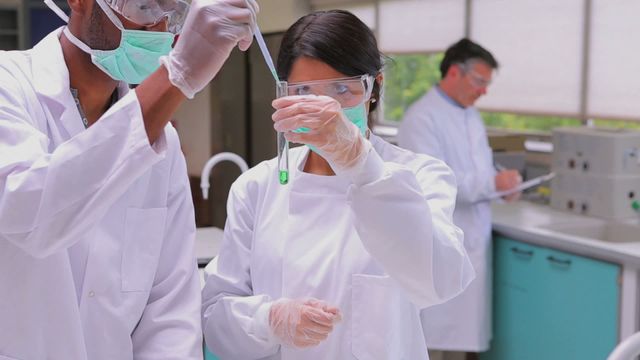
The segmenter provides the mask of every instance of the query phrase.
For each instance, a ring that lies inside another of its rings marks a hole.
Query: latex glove
[[[495,185],[497,191],[504,191],[509,190],[517,186],[522,183],[522,178],[517,170],[503,170],[498,173],[495,177]],[[515,201],[519,199],[522,193],[518,192],[504,197],[507,202],[511,202]]]
[[[270,309],[269,318],[269,325],[281,344],[300,348],[314,346],[318,345],[322,341],[326,339],[333,329],[334,324],[342,319],[339,309],[329,306],[326,302],[315,299],[291,299],[283,298],[273,303]]]
[[[236,45],[243,51],[247,50],[251,44],[253,36],[253,31],[256,21],[256,15],[259,10],[256,0],[193,0],[176,44],[168,56],[161,57],[160,61],[167,68],[170,82],[182,91],[186,97],[193,98],[195,94],[203,89],[216,75]]]
[[[358,127],[346,118],[339,103],[331,97],[310,95],[289,96],[276,99],[271,104],[277,111],[272,115],[275,131],[285,132],[285,138],[290,142],[306,144],[314,146],[329,163],[336,173],[345,172],[352,169],[356,169],[362,166],[371,147],[370,142],[362,136]],[[306,133],[293,133],[292,131],[303,127],[310,130]]]

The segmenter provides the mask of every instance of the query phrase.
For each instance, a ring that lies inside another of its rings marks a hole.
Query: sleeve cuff
[[[275,335],[272,330],[269,324],[269,317],[271,306],[274,302],[267,302],[260,305],[254,315],[253,322],[253,333],[257,338],[266,342],[273,345],[277,344]]]

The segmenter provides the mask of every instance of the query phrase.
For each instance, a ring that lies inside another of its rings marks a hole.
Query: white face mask
[[[95,0],[110,20],[121,32],[121,40],[119,46],[112,50],[98,50],[92,49],[72,34],[66,26],[63,31],[66,37],[77,47],[90,55],[93,63],[112,78],[119,81],[123,81],[129,84],[139,84],[160,66],[159,57],[169,54],[175,35],[169,32],[146,31],[125,29],[120,20],[103,0]],[[68,24],[68,16],[51,0],[44,0],[47,5]]]

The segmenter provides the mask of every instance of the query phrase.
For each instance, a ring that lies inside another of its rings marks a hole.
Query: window
[[[443,57],[443,53],[435,54],[422,54],[400,55],[391,56],[387,59],[384,72],[383,113],[382,123],[398,124],[401,121],[405,111],[409,106],[423,95],[434,85],[438,83],[440,79],[439,65]]]
[[[439,67],[443,57],[444,53],[436,53],[432,54],[420,54],[390,55],[385,65],[384,78],[383,103],[384,115],[380,122],[383,124],[396,125],[402,120],[404,113],[409,106],[427,92],[430,88],[438,83],[441,77]],[[487,126],[515,130],[526,130],[549,131],[554,127],[565,126],[578,126],[582,124],[578,119],[572,118],[545,116],[525,115],[495,112],[483,112],[482,116]]]
[[[382,116],[379,122],[384,125],[397,125],[402,119],[407,108],[427,92],[430,88],[438,83],[441,77],[439,67],[443,57],[443,53],[435,53],[433,54],[405,54],[389,56],[385,64]],[[580,126],[581,122],[578,118],[543,115],[529,115],[501,112],[483,111],[481,113],[485,124],[489,127],[521,131],[541,131],[548,132],[557,127]],[[592,123],[598,127],[640,129],[640,123],[631,121],[596,119]]]
[[[559,127],[580,126],[581,122],[579,119],[563,117],[549,116],[524,115],[498,112],[480,112],[486,126],[495,128],[499,128],[513,130],[540,131],[549,132],[554,128]]]
[[[640,129],[640,123],[632,121],[612,120],[598,119],[593,120],[593,125],[597,127],[617,128],[636,129]]]

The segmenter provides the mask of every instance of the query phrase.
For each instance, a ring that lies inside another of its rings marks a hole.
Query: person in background
[[[180,0],[68,0],[70,16],[48,0],[48,5],[69,24],[52,32],[31,50],[0,53],[0,358],[28,360],[202,359],[202,336],[200,314],[201,296],[194,251],[195,224],[193,206],[184,159],[175,130],[167,123],[180,104],[210,83],[236,44],[246,50],[251,42],[257,7],[253,0],[194,0],[190,5]],[[130,84],[141,84],[134,90],[128,89]],[[172,50],[177,33],[181,36]]]
[[[228,200],[228,217],[220,253],[207,268],[208,275],[203,292],[203,327],[207,346],[223,360],[250,359],[399,359],[428,360],[418,309],[446,301],[461,292],[475,275],[462,245],[462,232],[453,224],[452,217],[456,189],[452,172],[441,160],[397,148],[370,133],[371,114],[380,102],[382,58],[372,31],[352,13],[336,10],[309,14],[300,19],[284,33],[277,64],[279,78],[289,82],[288,96],[274,100],[274,128],[285,133],[289,141],[309,145],[290,150],[291,180],[285,187],[279,183],[277,159],[263,162],[242,175],[233,185]]]
[[[488,350],[491,334],[491,209],[489,198],[493,192],[512,189],[522,181],[517,170],[505,170],[496,172],[482,119],[474,104],[482,96],[486,94],[494,72],[498,67],[498,63],[489,51],[465,37],[448,48],[440,65],[441,81],[407,110],[398,132],[398,143],[400,147],[419,153],[429,155],[442,160],[451,167],[456,177],[458,189],[453,222],[464,230],[464,245],[470,257],[477,276],[468,288],[460,295],[444,304],[424,310],[421,315],[426,339],[429,349],[470,352],[482,352]],[[517,200],[519,192],[505,198],[509,201]]]

